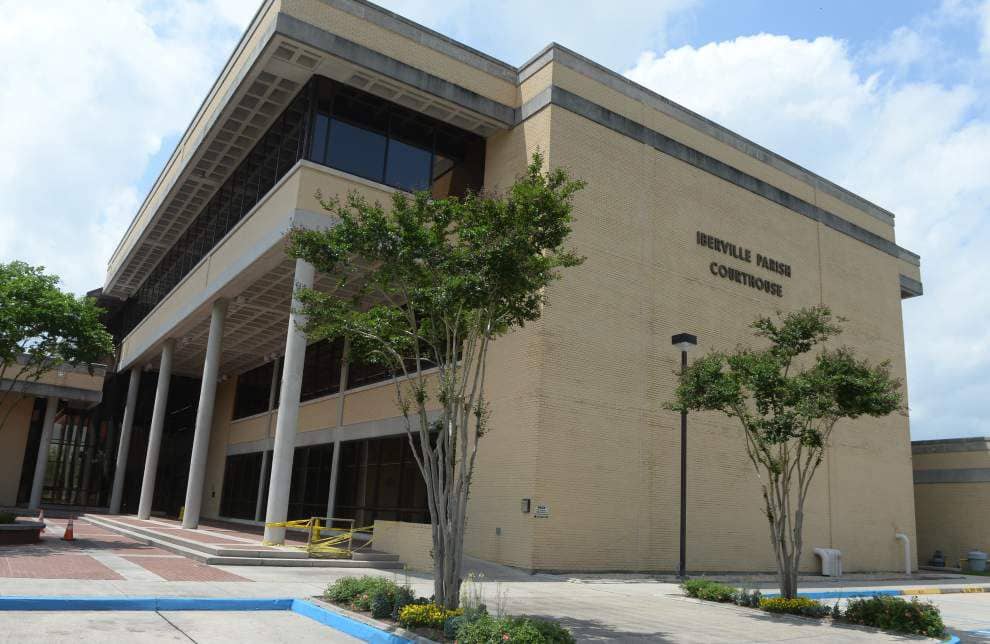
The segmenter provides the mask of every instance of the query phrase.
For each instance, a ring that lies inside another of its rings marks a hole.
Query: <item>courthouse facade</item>
[[[551,286],[545,318],[496,342],[488,366],[493,428],[481,448],[469,512],[468,555],[533,570],[674,570],[678,559],[679,417],[662,406],[672,395],[679,355],[669,340],[677,332],[695,334],[703,351],[752,342],[749,323],[759,315],[824,303],[849,320],[842,341],[905,377],[901,300],[922,294],[918,256],[896,245],[893,214],[561,46],[550,45],[518,69],[361,0],[269,0],[261,7],[112,255],[100,297],[120,346],[102,395],[83,421],[96,442],[88,452],[54,435],[95,472],[86,485],[45,472],[44,500],[57,503],[73,497],[114,512],[184,514],[187,528],[208,517],[262,522],[316,516],[427,522],[423,488],[403,435],[388,373],[348,360],[343,342],[307,342],[290,314],[294,283],[332,289],[334,279],[284,255],[285,234],[293,227],[319,228],[334,224],[316,198],[356,192],[386,204],[395,190],[429,190],[437,197],[508,188],[536,149],[588,184],[576,197],[573,247],[588,260]],[[904,560],[894,532],[915,533],[908,416],[896,415],[838,425],[806,510],[806,568],[813,568],[812,547],[839,547],[847,570],[893,570]],[[768,570],[774,567],[758,487],[737,426],[715,414],[693,414],[688,421],[688,570]],[[34,423],[21,428],[22,446],[4,455],[23,473],[19,496],[0,503],[28,502],[45,408],[38,402]]]

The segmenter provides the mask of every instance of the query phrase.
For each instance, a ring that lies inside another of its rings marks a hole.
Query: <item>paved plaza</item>
[[[759,611],[696,601],[682,596],[675,580],[635,575],[535,575],[471,560],[467,569],[482,571],[486,575],[485,594],[490,606],[503,594],[506,611],[559,619],[583,642],[765,642],[798,641],[823,642],[903,641],[907,639],[858,628],[836,627],[804,619],[772,616]],[[122,536],[83,520],[75,521],[75,542],[61,540],[65,519],[47,519],[50,527],[40,545],[5,547],[0,553],[0,595],[21,595],[112,597],[309,597],[318,596],[330,581],[349,574],[379,574],[410,582],[419,594],[430,596],[433,587],[427,575],[365,569],[295,568],[275,566],[211,566]],[[277,641],[304,636],[308,642],[350,642],[349,637],[290,612],[216,613],[163,611],[159,612],[0,612],[0,642],[214,642]],[[925,596],[942,608],[947,624],[966,641],[990,641],[990,594],[949,594]],[[952,587],[979,582],[980,578],[942,579],[899,585]],[[897,583],[897,579],[869,584],[852,574],[844,582],[858,588]],[[841,586],[807,584],[803,590],[835,590]]]

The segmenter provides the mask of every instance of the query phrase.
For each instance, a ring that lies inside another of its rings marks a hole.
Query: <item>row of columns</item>
[[[306,345],[306,336],[303,330],[307,319],[297,311],[301,303],[293,295],[283,365],[279,407],[277,412],[268,500],[265,516],[266,523],[280,523],[286,521]],[[221,357],[223,329],[228,306],[225,299],[213,303],[199,402],[197,411],[182,527],[196,528],[199,522]],[[167,339],[163,346],[138,511],[139,519],[150,518],[175,347],[175,339]],[[115,515],[120,512],[126,466],[141,375],[140,367],[133,366],[131,372],[121,431],[109,511]],[[294,280],[295,287],[311,288],[314,281],[314,266],[300,259],[296,259]],[[266,526],[264,540],[274,543],[284,543],[285,528]],[[45,423],[49,441],[51,432],[47,409]],[[43,452],[47,455],[47,446],[43,432]],[[32,488],[32,504],[36,496]],[[334,461],[339,457],[335,448]],[[259,511],[261,496],[259,487]]]

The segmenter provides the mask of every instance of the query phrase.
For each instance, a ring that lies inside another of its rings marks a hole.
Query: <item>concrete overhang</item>
[[[43,374],[36,380],[0,379],[0,390],[21,393],[28,396],[43,397],[54,396],[68,401],[90,405],[99,403],[102,399],[102,392],[107,368],[103,365],[88,366],[63,364]]]
[[[211,305],[221,297],[230,301],[224,327],[224,338],[237,338],[237,342],[224,342],[221,360],[221,373],[237,374],[283,353],[293,290],[294,261],[285,254],[285,237],[292,228],[318,229],[333,226],[334,218],[322,209],[315,195],[318,190],[332,194],[362,193],[369,201],[389,202],[393,189],[309,161],[299,161],[273,188],[179,283],[121,342],[117,369],[124,370],[134,366],[155,368],[159,362],[162,343],[170,338],[177,342],[172,369],[176,374],[200,377],[208,337]],[[340,289],[332,277],[319,275],[314,288],[347,296],[353,293],[346,288]]]
[[[313,75],[321,75],[361,89],[485,137],[514,124],[514,108],[416,68],[281,11],[281,2],[270,0],[262,5],[219,77],[190,124],[111,257],[102,293],[124,300],[135,291],[296,94]]]

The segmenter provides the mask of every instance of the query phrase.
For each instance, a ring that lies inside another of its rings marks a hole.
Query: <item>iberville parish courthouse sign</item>
[[[714,275],[778,297],[783,297],[783,288],[781,284],[714,261],[709,264],[709,271]],[[696,241],[698,245],[703,246],[750,264],[754,263],[754,254],[750,249],[742,247],[705,233],[698,231],[696,235]],[[755,253],[755,264],[767,271],[791,278],[791,266],[760,253]]]

